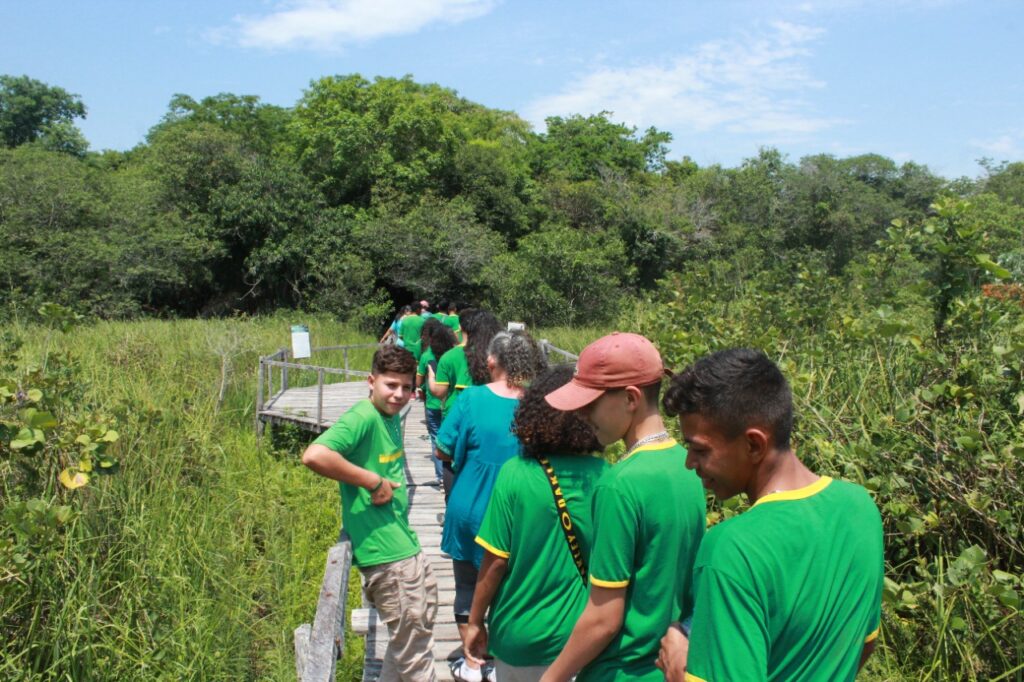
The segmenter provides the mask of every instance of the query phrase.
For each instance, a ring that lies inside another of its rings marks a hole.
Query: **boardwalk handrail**
[[[301,624],[294,632],[297,677],[300,682],[327,682],[335,679],[335,664],[344,650],[346,614],[349,576],[352,565],[352,544],[347,532],[342,531],[339,541],[329,549],[324,577],[313,624]]]
[[[289,389],[289,370],[312,371],[317,372],[317,403],[318,407],[317,426],[322,420],[323,388],[325,375],[353,376],[362,378],[370,375],[368,371],[349,368],[349,351],[380,347],[378,343],[318,346],[311,349],[311,356],[320,352],[339,350],[343,352],[343,368],[337,368],[296,362],[290,359],[291,350],[283,347],[268,356],[260,356],[257,371],[257,393],[255,415],[255,425],[258,433],[262,433],[263,423],[262,416],[268,406]],[[274,392],[274,368],[279,369],[278,392]]]
[[[294,361],[290,359],[291,353],[290,349],[282,347],[270,355],[260,356],[257,371],[257,391],[255,415],[255,426],[258,433],[262,434],[265,413],[270,405],[290,388],[289,377],[289,370],[317,372],[316,416],[315,427],[323,428],[323,394],[324,380],[327,375],[364,378],[370,376],[367,370],[351,369],[349,365],[349,351],[380,347],[378,343],[355,344],[324,346],[311,349],[311,356],[321,352],[332,351],[343,351],[343,367],[339,368]],[[578,359],[577,355],[553,345],[545,338],[538,341],[547,358],[556,355],[561,362],[574,362]],[[274,391],[274,369],[278,370],[278,391]]]

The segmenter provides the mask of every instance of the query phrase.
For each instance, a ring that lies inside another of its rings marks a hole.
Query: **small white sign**
[[[292,347],[292,356],[294,359],[309,358],[311,354],[309,331],[307,326],[303,325],[292,325],[291,329]]]
[[[526,324],[521,322],[517,322],[509,321],[507,324],[507,331],[511,332],[514,331],[526,331]]]

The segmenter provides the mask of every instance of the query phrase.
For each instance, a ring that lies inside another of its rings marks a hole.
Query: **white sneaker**
[[[460,657],[454,661],[449,662],[449,666],[454,679],[459,682],[482,682],[483,676],[480,668],[471,668],[464,657]]]

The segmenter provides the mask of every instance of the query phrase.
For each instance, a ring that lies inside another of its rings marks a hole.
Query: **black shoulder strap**
[[[573,559],[583,581],[587,583],[587,569],[573,523],[565,500],[562,494],[556,474],[549,460],[545,457],[539,457],[538,460],[544,469],[551,486],[560,523],[559,524],[563,531]]]

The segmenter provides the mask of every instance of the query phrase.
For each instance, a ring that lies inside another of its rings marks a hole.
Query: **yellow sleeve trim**
[[[697,676],[687,672],[685,675],[685,682],[708,682],[702,678],[698,677]]]
[[[864,642],[867,643],[874,641],[878,637],[880,628],[877,628],[865,638]]]
[[[510,558],[510,553],[496,548],[478,536],[474,539],[476,543],[481,546],[487,551],[501,558],[506,559]]]
[[[464,389],[469,387],[469,385],[456,384],[456,389]],[[437,383],[436,381],[435,384]]]
[[[753,506],[768,502],[789,501],[803,499],[818,494],[828,486],[832,481],[831,477],[825,476],[821,476],[817,481],[807,486],[793,490],[777,492],[766,495],[757,500]]]
[[[435,379],[434,384],[436,386],[448,386],[450,382],[444,381],[436,381]]]
[[[607,581],[598,579],[591,575],[590,580],[591,583],[597,586],[607,588],[620,588],[627,587],[630,582],[628,579],[623,581]]]

